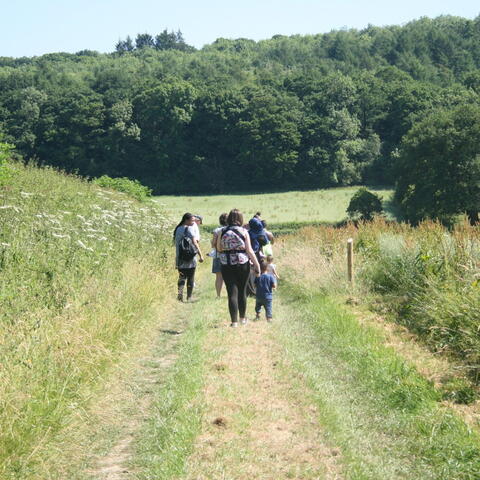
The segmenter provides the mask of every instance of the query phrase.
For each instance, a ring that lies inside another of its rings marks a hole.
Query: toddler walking
[[[255,308],[256,316],[255,320],[260,320],[260,313],[262,306],[265,308],[267,322],[272,322],[272,312],[273,292],[276,288],[276,280],[275,276],[267,272],[267,268],[268,264],[265,262],[261,262],[260,265],[261,271],[261,275],[255,279],[256,289],[256,303]]]

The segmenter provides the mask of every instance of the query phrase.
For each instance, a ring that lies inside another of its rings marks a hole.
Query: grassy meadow
[[[289,224],[335,223],[343,220],[347,217],[346,210],[351,198],[359,187],[347,187],[331,189],[310,191],[295,191],[279,193],[228,195],[196,196],[159,196],[155,197],[166,213],[179,221],[182,215],[186,212],[203,215],[204,219],[204,225],[208,227],[218,226],[218,216],[223,212],[227,212],[234,208],[240,209],[248,219],[260,210],[263,217],[273,226]],[[387,216],[394,216],[389,202],[393,193],[393,190],[371,188],[370,190],[382,197]]]

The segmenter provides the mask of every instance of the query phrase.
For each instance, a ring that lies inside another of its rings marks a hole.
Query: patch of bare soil
[[[194,452],[189,460],[187,480],[248,479],[342,479],[339,462],[340,450],[327,445],[322,435],[322,427],[317,423],[318,414],[315,406],[307,402],[302,391],[297,391],[298,382],[290,382],[275,371],[284,360],[281,349],[275,341],[271,331],[272,326],[264,321],[258,321],[233,330],[226,325],[212,330],[205,345],[213,357],[204,389],[206,406],[202,433],[197,440]]]

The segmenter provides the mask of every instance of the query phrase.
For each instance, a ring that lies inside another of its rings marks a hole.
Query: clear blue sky
[[[31,56],[60,51],[73,53],[84,49],[111,52],[119,39],[145,32],[155,35],[164,30],[181,30],[187,43],[199,48],[220,37],[231,38],[245,37],[257,40],[269,38],[276,34],[290,35],[323,33],[342,28],[363,28],[370,24],[381,26],[404,23],[422,16],[434,17],[444,14],[460,16],[472,19],[480,15],[480,2],[475,0],[406,0],[393,2],[384,0],[212,0],[42,0],[0,0],[1,21],[0,25],[0,56]]]

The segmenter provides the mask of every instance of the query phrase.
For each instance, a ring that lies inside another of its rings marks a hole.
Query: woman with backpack
[[[243,215],[238,209],[232,209],[227,218],[227,226],[222,229],[217,236],[217,242],[216,247],[220,257],[222,276],[225,283],[228,295],[228,304],[232,327],[238,327],[238,317],[240,317],[240,323],[247,324],[246,314],[247,298],[246,287],[250,272],[250,261],[252,262],[256,274],[260,275],[260,266],[251,245],[250,238],[247,230],[242,227],[243,223]]]
[[[192,228],[196,218],[190,213],[185,213],[180,222],[176,227],[173,234],[173,239],[176,249],[176,267],[179,273],[178,286],[178,300],[183,302],[183,294],[185,283],[187,284],[187,301],[191,300],[194,284],[194,280],[197,263],[196,257],[198,253],[200,263],[203,262],[203,256],[197,238],[195,238]]]

